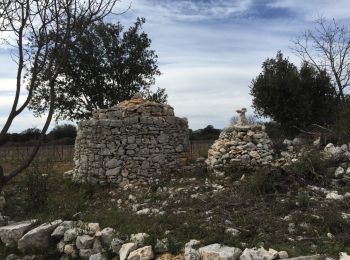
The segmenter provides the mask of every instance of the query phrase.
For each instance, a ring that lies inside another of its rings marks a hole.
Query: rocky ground
[[[121,186],[85,186],[74,184],[62,176],[63,167],[43,172],[43,178],[33,179],[23,176],[7,187],[4,192],[6,203],[3,210],[3,220],[20,221],[38,219],[27,231],[44,222],[56,223],[48,233],[50,238],[52,233],[63,221],[72,221],[68,229],[55,238],[53,244],[48,243],[48,249],[44,252],[33,252],[49,259],[59,259],[68,255],[86,258],[98,251],[91,251],[96,241],[101,239],[101,233],[107,226],[113,230],[113,238],[121,241],[113,252],[110,243],[102,247],[101,251],[109,259],[116,257],[126,259],[128,254],[123,258],[120,254],[121,246],[129,247],[129,253],[138,250],[135,254],[146,255],[129,257],[131,259],[141,259],[158,258],[162,259],[183,258],[190,248],[194,248],[194,256],[186,259],[199,259],[198,254],[203,259],[214,259],[205,252],[209,251],[219,255],[217,259],[236,259],[244,252],[249,252],[250,258],[241,256],[241,260],[250,259],[272,259],[313,255],[310,259],[315,259],[320,257],[338,259],[341,252],[350,253],[350,237],[348,232],[350,228],[350,169],[345,148],[328,145],[325,149],[329,155],[327,160],[317,152],[313,152],[283,168],[279,167],[269,167],[247,168],[236,165],[226,168],[224,177],[215,176],[207,172],[200,161],[182,172],[152,179],[147,183],[134,183]],[[0,230],[0,237],[3,243],[0,255],[3,260],[12,253],[22,257],[24,252],[28,255],[22,243],[7,243]],[[93,232],[81,231],[72,235],[71,240],[65,241],[66,231],[75,228],[83,223],[98,223],[99,228]],[[133,243],[132,234],[148,233],[146,243],[135,246],[129,244]],[[88,244],[83,246],[79,244],[81,239]],[[21,239],[25,232],[17,236],[17,240]],[[196,245],[185,247],[190,242]],[[347,259],[346,254],[342,254],[342,259]],[[205,249],[199,249],[208,245],[212,245]]]

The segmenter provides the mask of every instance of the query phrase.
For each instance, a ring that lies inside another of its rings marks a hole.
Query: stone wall
[[[92,119],[80,122],[76,139],[74,160],[75,166],[73,180],[82,183],[96,183],[100,184],[115,183],[136,179],[145,180],[152,176],[176,170],[180,167],[187,164],[189,143],[189,135],[187,119],[175,117],[173,107],[146,100],[137,96],[131,100],[123,102],[114,107],[108,109],[98,110],[94,113]]]

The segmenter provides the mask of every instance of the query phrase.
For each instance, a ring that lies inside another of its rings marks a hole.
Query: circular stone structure
[[[96,184],[119,183],[125,181],[137,179],[146,180],[155,175],[177,170],[188,163],[189,133],[187,119],[175,117],[174,110],[171,106],[143,99],[138,94],[133,99],[122,102],[112,108],[96,110],[93,114],[92,119],[80,122],[76,139],[74,159],[75,167],[73,175],[73,180],[80,183],[91,183]]]
[[[208,168],[216,173],[223,173],[225,168],[231,164],[236,163],[248,166],[266,165],[272,163],[274,152],[272,148],[272,142],[265,131],[265,127],[260,125],[250,125],[245,116],[246,109],[236,110],[239,115],[237,124],[224,129],[218,138],[211,147],[208,152],[208,158],[206,161]]]

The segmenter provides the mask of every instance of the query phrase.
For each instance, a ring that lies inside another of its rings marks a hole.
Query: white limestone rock
[[[214,259],[227,260],[233,260],[238,259],[243,250],[234,247],[230,247],[223,245],[216,243],[218,244],[213,244],[203,247],[199,248],[199,250],[198,250],[202,260],[210,260]]]
[[[92,237],[88,235],[80,235],[82,236],[77,236],[76,241],[76,247],[79,249],[91,249],[93,245],[94,241],[94,237]]]
[[[149,239],[149,235],[145,233],[138,233],[136,234],[131,234],[130,239],[131,242],[135,243],[138,247],[146,245],[145,244],[145,242],[148,237]]]
[[[326,199],[333,200],[343,200],[344,198],[344,196],[339,194],[335,191],[332,191],[328,193],[327,192]]]
[[[70,242],[75,240],[78,234],[77,235],[78,231],[77,233],[77,228],[71,228],[73,229],[69,229],[65,231],[64,236],[64,242]]]
[[[89,260],[107,260],[107,259],[106,257],[101,254],[103,253],[96,253],[98,254],[94,254],[89,257]]]
[[[339,260],[350,260],[350,256],[345,252],[340,252],[339,255]]]
[[[51,235],[51,236],[55,238],[59,238],[63,237],[65,232],[68,230],[73,228],[74,226],[74,222],[72,221],[63,221],[60,225],[56,227],[56,228]]]
[[[3,243],[8,245],[17,243],[18,240],[30,229],[37,223],[37,219],[32,219],[34,220],[31,220],[19,222],[14,223],[6,226],[0,227],[0,238]]]
[[[344,168],[340,166],[335,170],[334,176],[336,177],[334,178],[342,178],[345,172]]]
[[[233,237],[235,237],[239,236],[240,232],[240,231],[234,228],[227,228],[225,231],[225,233],[229,234]]]
[[[63,222],[61,221],[63,220],[56,220],[56,221],[45,223],[31,230],[27,233],[19,240],[18,241],[18,249],[23,252],[26,252],[30,250],[36,250],[41,251],[46,249],[49,247],[51,240],[51,234],[56,227]]]
[[[122,245],[120,250],[119,251],[119,259],[122,260],[126,260],[129,255],[129,253],[137,249],[137,244],[135,243],[126,243]]]
[[[114,229],[112,228],[107,227],[107,228],[102,229],[100,233],[102,242],[106,245],[110,245],[111,241],[112,241],[113,237],[116,233]]]
[[[288,260],[319,260],[323,259],[321,257],[321,255],[317,254],[318,255],[302,256],[292,258],[288,258]]]
[[[279,255],[277,251],[273,249],[271,249],[267,250],[262,247],[258,248],[254,248],[250,249],[246,248],[243,252],[239,259],[242,260],[271,260],[276,259]]]
[[[147,246],[140,248],[131,252],[130,253],[127,259],[130,260],[149,260],[154,258],[154,254],[151,246]]]
[[[184,253],[184,259],[187,260],[200,260],[200,254],[197,249],[193,248],[198,246],[202,243],[200,241],[196,240],[190,240],[189,242],[185,244]]]

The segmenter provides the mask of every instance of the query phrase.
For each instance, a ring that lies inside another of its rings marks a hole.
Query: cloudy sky
[[[314,20],[321,16],[330,19],[335,18],[337,22],[350,27],[350,0],[190,0],[121,0],[117,6],[115,12],[123,12],[130,4],[130,8],[126,13],[109,18],[119,20],[127,26],[134,22],[137,17],[146,17],[146,23],[144,29],[152,40],[152,46],[158,55],[159,67],[162,73],[155,85],[166,89],[169,97],[169,104],[175,108],[176,115],[188,118],[190,127],[194,129],[202,128],[209,124],[221,129],[228,124],[230,118],[238,108],[245,107],[252,113],[249,86],[251,81],[261,70],[261,64],[266,58],[274,56],[279,49],[294,62],[299,65],[299,60],[291,51],[292,41],[305,30],[314,28]],[[4,123],[6,114],[9,110],[15,85],[15,65],[11,60],[6,50],[0,48],[0,126]],[[20,131],[29,127],[38,127],[42,125],[43,119],[33,117],[31,112],[27,111],[14,122],[11,132]]]

